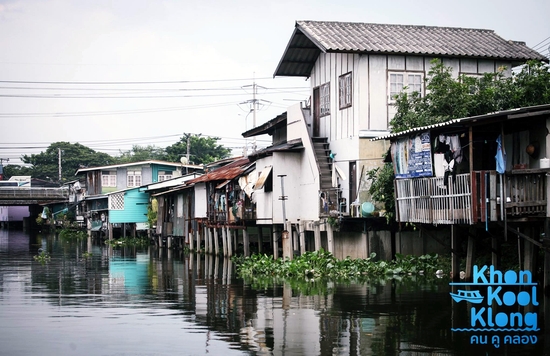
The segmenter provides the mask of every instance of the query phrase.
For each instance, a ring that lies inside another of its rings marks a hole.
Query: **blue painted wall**
[[[109,223],[130,223],[147,222],[147,207],[149,203],[149,195],[146,193],[139,190],[139,188],[135,188],[124,192],[124,210],[109,210]]]

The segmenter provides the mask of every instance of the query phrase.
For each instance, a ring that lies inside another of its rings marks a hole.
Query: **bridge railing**
[[[4,187],[0,189],[0,199],[64,199],[68,199],[69,195],[69,188],[8,188]]]

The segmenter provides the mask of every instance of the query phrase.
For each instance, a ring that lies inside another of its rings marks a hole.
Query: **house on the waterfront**
[[[460,230],[455,227],[462,226],[468,229],[468,251],[466,271],[471,272],[474,255],[474,237],[488,236],[492,239],[492,265],[499,266],[499,244],[508,239],[518,239],[518,257],[521,269],[535,271],[536,248],[542,248],[546,253],[546,258],[550,258],[550,241],[548,237],[548,177],[550,173],[550,104],[510,110],[471,117],[454,119],[447,122],[411,129],[403,132],[382,136],[376,139],[391,141],[391,155],[395,176],[396,221],[403,223],[416,223],[421,230],[426,225],[451,225],[455,273],[458,268]]]
[[[87,194],[84,200],[87,222],[87,226],[90,231],[101,231],[113,238],[113,229],[120,230],[120,234],[125,235],[127,231],[134,235],[137,230],[147,230],[147,207],[149,203],[149,195],[139,188],[145,185],[164,181],[181,176],[183,169],[194,171],[203,168],[198,166],[185,166],[179,163],[151,160],[121,164],[96,167],[82,168],[77,171],[76,175],[85,174]]]
[[[292,76],[308,78],[310,82],[311,102],[290,108],[286,114],[286,127],[279,130],[287,135],[286,142],[300,138],[305,151],[298,154],[308,158],[295,158],[296,169],[285,169],[287,158],[297,154],[289,152],[284,154],[285,160],[275,159],[279,154],[272,154],[274,177],[283,174],[288,185],[288,199],[292,199],[291,189],[299,189],[300,218],[289,215],[288,222],[297,226],[305,220],[314,228],[330,225],[332,211],[341,221],[340,229],[333,241],[328,228],[317,245],[330,247],[333,242],[337,257],[364,257],[374,250],[370,246],[379,246],[375,249],[384,259],[396,252],[411,253],[425,253],[441,247],[438,243],[408,239],[402,234],[397,242],[390,232],[375,231],[370,225],[374,218],[368,218],[370,202],[366,172],[382,164],[382,155],[390,148],[386,140],[370,141],[375,137],[389,133],[389,123],[395,113],[393,97],[404,89],[425,94],[425,79],[433,59],[440,59],[445,66],[452,67],[454,75],[478,76],[504,69],[504,75],[510,75],[512,68],[529,60],[544,60],[543,56],[520,42],[505,40],[490,30],[438,27],[336,22],[298,21],[274,74],[276,76]],[[276,197],[282,196],[279,184],[274,184],[272,195]],[[283,223],[277,216],[277,205],[273,205],[274,224]],[[249,137],[261,133],[250,129],[245,135]],[[286,143],[274,139],[273,146]],[[294,133],[299,125],[300,134]],[[297,163],[300,159],[305,166]],[[343,246],[338,253],[338,245]]]

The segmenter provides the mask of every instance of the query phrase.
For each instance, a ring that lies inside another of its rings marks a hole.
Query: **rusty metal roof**
[[[341,22],[297,21],[291,38],[276,70],[274,76],[294,76],[309,77],[312,69],[320,53],[340,52],[354,53],[396,54],[423,55],[445,57],[456,57],[498,59],[520,64],[528,60],[542,60],[548,62],[548,58],[528,47],[522,42],[506,40],[496,34],[493,30],[446,27]]]
[[[224,181],[233,179],[243,174],[252,164],[249,159],[245,157],[246,158],[239,158],[234,161],[233,162],[209,172],[200,177],[191,180],[186,183],[191,184],[202,182],[217,181]]]

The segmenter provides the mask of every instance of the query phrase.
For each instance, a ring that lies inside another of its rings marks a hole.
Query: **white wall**
[[[206,183],[197,183],[194,188],[195,196],[195,218],[207,218],[207,210],[208,200],[206,188]]]
[[[254,190],[252,197],[253,201],[256,202],[256,213],[257,223],[261,225],[272,225],[273,203],[273,192],[265,192],[263,188],[258,190]],[[273,166],[273,161],[272,156],[268,156],[260,159],[256,161],[256,171],[258,178],[264,168],[268,166]],[[272,169],[273,184],[276,184],[275,176],[273,176],[274,173]]]

